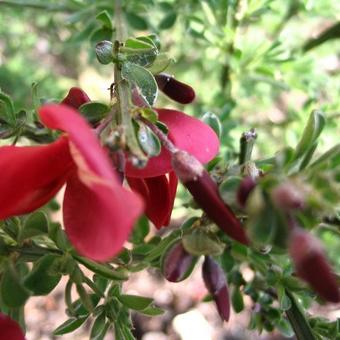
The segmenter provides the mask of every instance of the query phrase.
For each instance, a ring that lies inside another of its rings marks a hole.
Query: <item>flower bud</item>
[[[188,277],[191,273],[198,259],[198,257],[192,255],[187,252],[183,247],[182,242],[177,242],[179,243],[171,244],[170,246],[163,256],[161,263],[161,270],[164,276],[168,281],[173,282],[178,282],[182,281]]]
[[[205,285],[215,301],[218,312],[222,320],[228,321],[230,314],[230,305],[229,294],[227,285],[225,275],[223,271],[219,265],[210,257],[206,255],[202,270],[202,274]]]
[[[328,262],[321,246],[320,242],[309,233],[297,228],[292,231],[289,249],[290,254],[294,262],[297,274],[311,286],[321,297],[327,301],[336,303],[340,302],[340,295],[335,275],[332,270]]]
[[[283,210],[302,209],[305,201],[304,196],[300,189],[292,183],[286,182],[279,185],[273,189],[271,193],[272,199],[275,205],[279,208]]]
[[[170,98],[182,104],[188,104],[193,101],[195,97],[195,93],[192,87],[188,85],[177,80],[171,76],[164,73],[162,73],[155,76],[156,81],[159,89]]]
[[[255,187],[256,185],[256,183],[253,177],[249,176],[245,177],[244,177],[241,182],[237,192],[237,200],[239,205],[243,208],[245,207],[247,199],[248,199],[249,195]]]
[[[82,105],[85,103],[90,102],[90,99],[84,91],[79,88],[75,87],[72,87],[66,97],[62,100],[61,104],[63,104],[71,107],[75,109],[77,109]]]
[[[96,56],[98,60],[101,64],[108,64],[112,62],[113,60],[113,43],[110,41],[105,40],[96,44],[95,50],[96,52]]]
[[[240,222],[228,206],[225,205],[219,194],[217,185],[210,176],[209,174],[198,160],[184,151],[177,151],[172,156],[172,165],[178,177],[183,184],[190,192],[197,203],[205,212],[210,219],[215,223],[228,235],[232,238],[246,245],[249,243],[244,230]]]

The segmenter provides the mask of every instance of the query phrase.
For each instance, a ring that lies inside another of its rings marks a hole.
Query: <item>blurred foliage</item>
[[[222,143],[229,147],[225,151],[235,150],[235,141],[243,130],[249,126],[257,128],[259,136],[257,150],[261,156],[273,151],[273,145],[294,144],[297,140],[297,134],[311,109],[318,108],[327,113],[327,139],[321,142],[326,146],[336,140],[336,121],[339,117],[340,101],[338,93],[340,87],[339,62],[340,45],[329,37],[306,52],[303,48],[307,42],[328,28],[336,24],[339,2],[335,0],[313,1],[308,0],[274,1],[267,0],[239,1],[235,0],[185,1],[126,1],[125,12],[131,35],[136,35],[140,30],[159,34],[163,45],[162,49],[176,58],[169,70],[179,79],[193,85],[198,95],[195,105],[187,110],[199,117],[207,111],[212,111],[220,117],[224,130]],[[62,96],[71,85],[78,82],[89,67],[107,78],[112,78],[112,68],[100,66],[94,55],[94,44],[103,39],[112,40],[112,27],[99,15],[105,11],[110,15],[114,13],[110,1],[71,0],[67,1],[30,2],[23,1],[26,7],[1,4],[0,23],[0,88],[13,96],[18,105],[24,106],[29,103],[31,82],[39,82],[42,96]]]

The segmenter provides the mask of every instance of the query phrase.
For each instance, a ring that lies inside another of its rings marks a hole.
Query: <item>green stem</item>
[[[116,86],[116,94],[118,105],[118,113],[115,118],[117,120],[113,122],[114,127],[116,124],[124,126],[124,131],[129,149],[132,154],[142,161],[146,160],[145,156],[141,150],[135,135],[134,129],[131,118],[130,111],[130,90],[128,82],[122,77],[121,70],[121,66],[119,63],[115,63],[114,72],[114,78]],[[114,52],[117,59],[118,59],[119,50],[121,42],[126,39],[126,26],[125,26],[122,13],[121,2],[120,0],[115,0],[115,14],[116,36],[116,41],[114,47]]]
[[[291,302],[291,308],[286,311],[286,315],[295,333],[297,340],[316,340],[312,330],[299,304],[292,293],[286,289],[286,293],[289,298]]]
[[[241,165],[249,161],[250,161],[253,149],[257,135],[254,129],[252,129],[248,131],[243,133],[240,139],[240,145],[239,164]]]

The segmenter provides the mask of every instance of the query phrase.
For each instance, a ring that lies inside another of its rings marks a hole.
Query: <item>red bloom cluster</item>
[[[38,111],[43,124],[51,129],[60,130],[64,132],[56,141],[48,145],[20,147],[14,146],[5,146],[0,148],[0,166],[2,170],[0,181],[0,219],[31,212],[45,204],[66,184],[63,206],[63,217],[65,230],[71,242],[80,253],[95,260],[105,261],[119,252],[127,238],[137,218],[143,210],[143,204],[140,195],[144,198],[146,206],[146,214],[157,227],[168,224],[173,206],[178,180],[172,169],[170,153],[163,148],[159,156],[151,159],[145,168],[141,169],[134,168],[131,163],[127,162],[126,173],[130,186],[137,194],[124,188],[118,179],[110,160],[96,138],[91,128],[75,109],[84,103],[89,101],[89,97],[80,89],[72,88],[62,104],[45,105]],[[168,126],[170,138],[176,146],[193,154],[202,162],[208,162],[218,153],[219,141],[211,128],[197,119],[190,117],[179,111],[159,109],[158,111],[160,120]]]

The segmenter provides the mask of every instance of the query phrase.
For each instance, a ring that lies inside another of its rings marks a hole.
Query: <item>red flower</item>
[[[24,334],[23,333],[20,327],[17,322],[13,320],[8,316],[1,313],[0,314],[0,339],[7,340],[25,340]]]
[[[157,228],[168,225],[170,220],[177,189],[178,179],[172,169],[170,152],[163,148],[161,154],[157,157],[151,158],[145,168],[141,169],[136,168],[129,162],[127,162],[126,171],[126,177],[131,189],[140,194],[144,199],[146,207],[144,212]],[[219,147],[219,141],[215,133],[209,126],[197,119],[178,111],[166,109],[156,109],[159,115],[159,120],[166,124],[169,130],[169,138],[178,148],[186,150],[197,157],[202,163],[206,163],[217,155]],[[73,87],[62,102],[77,109],[83,104],[90,100],[86,93],[80,89]],[[177,90],[193,99],[194,95],[193,89],[189,86],[171,78],[170,87],[176,86]],[[135,105],[144,105],[140,101],[140,96],[134,95]]]
[[[48,128],[61,130],[67,133],[53,143],[45,146],[32,146],[26,147],[6,146],[0,148],[0,165],[2,172],[0,179],[0,219],[31,212],[49,201],[66,182],[66,188],[63,205],[63,215],[65,230],[74,247],[83,255],[96,260],[106,260],[115,255],[120,250],[142,209],[142,201],[135,193],[128,191],[121,186],[106,154],[99,144],[92,130],[83,118],[73,109],[64,105],[46,105],[39,110],[41,120]]]
[[[126,165],[126,172],[128,183],[132,189],[142,195],[146,203],[146,209],[145,213],[157,228],[169,224],[171,214],[173,207],[178,181],[177,177],[173,171],[171,160],[172,157],[168,150],[162,148],[161,154],[149,160],[147,166],[141,169],[136,168],[128,161]],[[207,125],[196,118],[191,117],[181,112],[167,109],[157,109],[160,121],[166,124],[169,130],[168,136],[177,148],[188,151],[203,163],[206,163],[215,157],[219,149],[219,141],[214,131]]]

